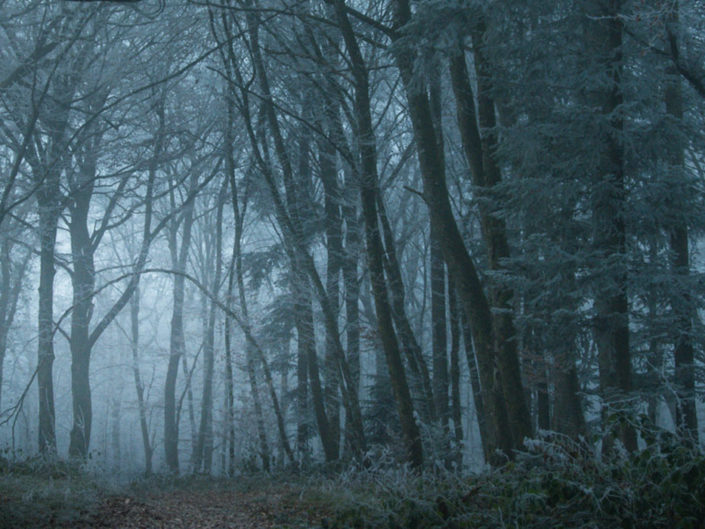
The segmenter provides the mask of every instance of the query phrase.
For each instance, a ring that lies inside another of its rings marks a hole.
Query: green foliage
[[[524,529],[562,528],[639,529],[655,528],[692,529],[701,528],[705,519],[705,457],[668,435],[644,433],[647,449],[630,456],[615,452],[600,457],[586,444],[555,437],[533,442],[525,452],[499,470],[469,479],[460,479],[454,476],[396,475],[368,476],[355,484],[351,499],[341,507],[330,527],[338,529],[381,529],[518,527]]]

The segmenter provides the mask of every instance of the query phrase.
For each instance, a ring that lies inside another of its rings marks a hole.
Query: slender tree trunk
[[[336,154],[333,144],[327,141],[319,141],[318,145],[319,151],[319,172],[324,191],[324,204],[326,219],[326,247],[327,255],[326,288],[336,319],[339,314],[340,281],[342,262],[342,222],[340,208],[340,191],[337,179]],[[329,420],[332,440],[336,445],[336,451],[339,451],[340,427],[339,376],[337,368],[334,350],[334,337],[326,334],[325,374],[327,415]],[[300,170],[300,174],[305,174],[311,169],[303,165]],[[303,154],[307,149],[301,148],[302,161],[308,158]]]
[[[7,349],[7,343],[8,335],[16,314],[19,297],[23,281],[32,253],[28,251],[19,263],[13,264],[11,257],[11,252],[13,244],[8,237],[2,237],[2,253],[4,257],[0,262],[0,268],[2,275],[0,286],[0,411],[2,411],[2,388],[4,361]],[[4,229],[8,229],[7,223]]]
[[[232,346],[232,339],[230,318],[226,316],[224,327],[225,360],[226,394],[226,432],[227,454],[227,475],[233,478],[235,471],[235,417],[234,394],[234,376]],[[236,255],[234,251],[229,269],[227,293],[227,308],[232,311],[233,301],[234,271],[234,266]]]
[[[436,416],[432,384],[427,364],[406,313],[404,287],[399,263],[396,253],[395,242],[381,193],[378,193],[378,211],[384,242],[384,260],[385,270],[389,284],[388,291],[392,310],[392,314],[399,338],[406,356],[412,376],[412,383],[415,391],[419,396],[420,407],[424,419],[430,422],[434,421]]]
[[[7,348],[7,339],[12,320],[14,316],[14,311],[10,313],[11,281],[11,264],[12,262],[10,253],[11,249],[11,245],[8,238],[2,238],[2,255],[6,257],[0,261],[0,270],[2,275],[0,285],[0,412],[2,412],[2,393],[4,361]]]
[[[141,433],[145,459],[145,476],[150,476],[152,473],[152,461],[153,449],[150,440],[150,436],[144,392],[144,384],[142,380],[139,364],[139,326],[140,292],[138,285],[134,291],[130,303],[131,338],[132,360],[133,373],[138,404],[138,409]]]
[[[309,411],[308,384],[308,370],[307,357],[303,348],[298,346],[299,342],[298,335],[298,326],[297,329],[297,340],[296,373],[297,382],[296,397],[297,427],[297,451],[302,462],[305,464],[308,458],[309,421],[308,420]]]
[[[491,461],[491,454],[488,447],[493,435],[488,429],[493,427],[493,423],[488,420],[487,412],[485,410],[484,400],[487,395],[481,386],[479,371],[473,346],[472,330],[467,317],[460,306],[459,314],[466,358],[468,366],[470,383],[473,399],[483,451],[486,460]]]
[[[339,25],[351,60],[355,87],[355,112],[357,120],[362,170],[360,188],[370,279],[375,305],[379,332],[390,374],[392,388],[397,404],[406,451],[406,458],[412,466],[419,467],[423,461],[423,450],[419,431],[414,416],[413,406],[396,335],[394,331],[391,307],[389,301],[386,281],[384,276],[383,247],[380,233],[377,207],[378,197],[377,157],[370,109],[369,84],[366,67],[358,46],[356,38],[347,16],[344,3],[340,0],[336,0],[334,4]]]
[[[430,275],[431,297],[431,318],[433,361],[433,394],[435,409],[441,425],[445,432],[448,428],[449,418],[449,384],[447,338],[446,297],[446,273],[442,250],[442,245],[439,239],[441,235],[436,224],[430,224]],[[442,110],[441,77],[439,69],[436,67],[429,84],[429,98],[436,137],[436,143],[441,162],[445,166],[444,141],[442,123]]]
[[[629,398],[632,388],[629,325],[629,308],[627,288],[625,204],[626,200],[624,158],[622,139],[624,124],[619,110],[623,104],[622,86],[622,46],[623,24],[620,16],[621,0],[610,0],[605,3],[592,1],[586,5],[586,53],[596,55],[598,67],[608,75],[609,85],[598,88],[593,94],[594,107],[600,112],[600,118],[609,123],[609,133],[604,135],[602,156],[596,174],[597,179],[593,195],[593,223],[595,248],[603,260],[615,261],[608,272],[604,273],[595,291],[595,338],[597,346],[600,375],[600,386],[606,408],[629,413],[624,401]],[[626,448],[631,451],[636,449],[636,432],[628,425],[622,425],[618,434]]]
[[[121,452],[121,400],[122,396],[120,391],[119,394],[112,399],[111,406],[111,445],[113,466],[113,470],[116,475],[120,474],[122,469]]]
[[[464,151],[469,165],[473,183],[480,190],[490,189],[501,182],[501,172],[493,157],[497,146],[495,111],[494,101],[490,95],[491,90],[489,66],[482,49],[485,29],[481,20],[473,32],[474,60],[478,81],[477,114],[475,110],[475,101],[463,50],[451,57],[450,66],[451,79],[456,102],[457,119]],[[513,290],[502,286],[493,286],[490,290],[490,305],[497,310],[492,317],[503,390],[514,446],[520,446],[523,438],[531,435],[532,428],[529,412],[523,392],[512,306]],[[489,212],[487,206],[480,203],[480,222],[487,251],[490,269],[497,270],[502,268],[502,259],[509,258],[509,247],[504,222]]]
[[[175,275],[173,287],[173,301],[170,340],[170,351],[164,391],[164,436],[166,464],[170,472],[178,473],[179,469],[178,448],[178,426],[176,418],[176,383],[180,361],[185,353],[185,340],[183,322],[185,280],[183,275]],[[188,254],[191,241],[191,233],[193,222],[194,203],[190,202],[184,209],[182,213],[181,245],[178,249],[176,241],[178,226],[171,227],[170,242],[174,269],[181,273],[185,273]],[[198,174],[194,173],[191,177],[190,184],[191,191],[196,188]]]
[[[349,203],[349,195],[346,191],[346,199],[342,209],[345,225],[345,243],[342,270],[345,293],[346,339],[347,360],[350,366],[353,389],[359,395],[361,381],[359,303],[360,284],[358,276],[358,266],[360,243],[359,226],[356,202]],[[346,413],[345,422],[345,441],[347,451],[353,448],[351,436],[353,431],[350,417]],[[346,174],[346,186],[351,187],[348,177]]]
[[[91,346],[89,339],[89,327],[93,310],[93,293],[95,285],[95,272],[93,258],[94,251],[88,228],[88,216],[93,189],[96,170],[95,152],[86,154],[87,161],[82,168],[79,180],[74,183],[70,205],[71,219],[69,227],[71,242],[73,269],[72,279],[73,289],[73,306],[71,324],[71,337],[70,342],[72,359],[71,378],[73,405],[73,424],[70,436],[69,456],[83,459],[87,457],[89,448],[92,420],[92,407],[89,374]]]
[[[676,323],[676,334],[674,351],[675,369],[675,383],[677,395],[676,410],[676,427],[680,436],[689,443],[699,447],[699,433],[695,395],[695,350],[693,342],[693,322],[698,317],[688,287],[690,271],[689,231],[687,221],[680,219],[670,228],[669,243],[672,259],[672,267],[676,284],[682,286],[670,302]],[[664,95],[667,113],[677,123],[681,123],[684,116],[682,87],[680,78],[675,68],[671,67],[666,71],[670,77],[666,84]],[[684,190],[682,182],[685,169],[684,150],[684,139],[679,134],[667,139],[667,158],[668,168],[676,181],[676,190]],[[679,21],[679,3],[676,2],[668,21],[669,26],[677,25]]]
[[[55,271],[54,266],[55,248],[59,218],[63,208],[60,181],[65,161],[65,152],[64,137],[68,121],[69,107],[64,98],[53,111],[48,125],[51,132],[46,154],[51,167],[41,167],[35,154],[35,162],[32,168],[38,187],[36,193],[39,215],[40,261],[38,301],[38,353],[37,382],[39,394],[39,414],[38,445],[41,453],[56,454],[55,408],[54,403],[53,374],[54,349],[53,342],[54,332],[53,309],[54,281]],[[65,91],[59,85],[56,92],[69,100],[72,93],[67,85]],[[60,85],[66,85],[65,79]]]
[[[446,305],[445,286],[445,267],[439,241],[438,240],[439,235],[432,225],[430,237],[431,250],[430,254],[431,266],[431,317],[433,352],[433,394],[438,418],[442,427],[447,430],[449,419],[449,388],[448,365]]]
[[[228,455],[227,470],[228,476],[233,477],[235,473],[235,415],[234,392],[234,374],[232,353],[231,322],[227,314],[224,325],[226,388],[226,410]],[[235,107],[233,97],[226,86],[224,93],[227,109],[224,133],[225,168],[230,187],[234,219],[237,228],[239,229],[241,219],[235,172],[234,143],[233,127],[235,120]],[[229,310],[233,308],[234,298],[235,269],[240,252],[240,236],[238,232],[233,240],[233,246],[232,255],[229,267],[226,303]],[[230,70],[227,58],[223,54],[223,62],[226,70]]]
[[[216,304],[211,300],[208,313],[206,332],[204,340],[204,374],[201,404],[201,414],[197,441],[194,451],[194,472],[202,469],[204,473],[210,474],[212,463],[213,441],[213,386]],[[223,210],[228,182],[226,178],[219,195],[216,210],[216,228],[215,240],[211,242],[215,247],[215,269],[211,289],[212,294],[217,297],[220,288],[222,260],[222,234]]]
[[[510,456],[523,439],[516,439],[512,432],[525,429],[530,434],[530,419],[524,402],[523,409],[526,413],[517,413],[515,428],[511,428],[507,410],[508,398],[521,410],[524,397],[521,384],[510,386],[504,383],[502,365],[511,361],[506,354],[503,362],[496,342],[491,307],[483,289],[475,264],[468,253],[452,212],[441,158],[438,152],[431,112],[427,96],[415,83],[413,76],[413,58],[408,51],[399,48],[395,56],[407,94],[409,114],[411,118],[424,185],[424,193],[432,222],[440,231],[444,257],[471,326],[483,394],[483,401],[489,423],[486,431],[485,456],[490,459],[498,448]],[[398,29],[408,22],[412,16],[407,0],[396,0],[395,25]],[[513,359],[518,373],[518,358]],[[519,425],[528,425],[518,429]]]
[[[55,421],[53,379],[53,363],[54,359],[53,338],[53,305],[54,251],[56,239],[59,209],[55,192],[58,192],[58,180],[57,185],[47,189],[40,189],[37,195],[39,207],[40,259],[39,303],[38,318],[38,357],[37,378],[39,393],[39,427],[38,436],[39,448],[42,453],[52,454],[56,453]],[[50,183],[48,177],[45,186]]]
[[[463,441],[462,418],[462,413],[460,391],[460,363],[459,354],[462,335],[460,324],[460,317],[458,304],[453,284],[449,280],[448,286],[449,324],[451,335],[450,362],[449,372],[450,378],[451,412],[450,414],[453,421],[455,440],[459,447]],[[462,452],[460,455],[458,463],[462,462]]]

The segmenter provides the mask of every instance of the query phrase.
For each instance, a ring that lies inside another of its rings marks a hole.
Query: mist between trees
[[[8,461],[36,456],[72,458],[123,476],[157,472],[233,475],[257,469],[313,468],[323,463],[370,465],[381,458],[413,467],[474,470],[511,461],[530,439],[551,431],[603,451],[638,451],[647,444],[644,427],[669,429],[686,447],[700,448],[703,387],[703,286],[705,51],[702,1],[660,1],[282,0],[87,2],[5,0],[0,4],[0,447]]]

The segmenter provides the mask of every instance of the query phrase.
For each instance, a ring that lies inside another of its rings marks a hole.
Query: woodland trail
[[[192,491],[184,490],[153,493],[142,499],[131,497],[108,497],[90,518],[79,524],[74,523],[60,526],[78,529],[100,528],[124,529],[253,529],[279,527],[311,527],[320,526],[323,515],[320,509],[304,504],[295,490],[291,489],[244,492],[235,490],[217,490]]]

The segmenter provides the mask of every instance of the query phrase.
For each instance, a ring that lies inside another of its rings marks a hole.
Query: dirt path
[[[313,513],[311,507],[301,503],[294,491],[261,491],[246,493],[227,490],[194,491],[181,491],[157,493],[142,500],[126,497],[115,497],[106,500],[89,522],[78,525],[73,523],[70,527],[78,529],[99,528],[130,529],[264,529],[272,527],[319,527],[322,514],[318,508]]]

